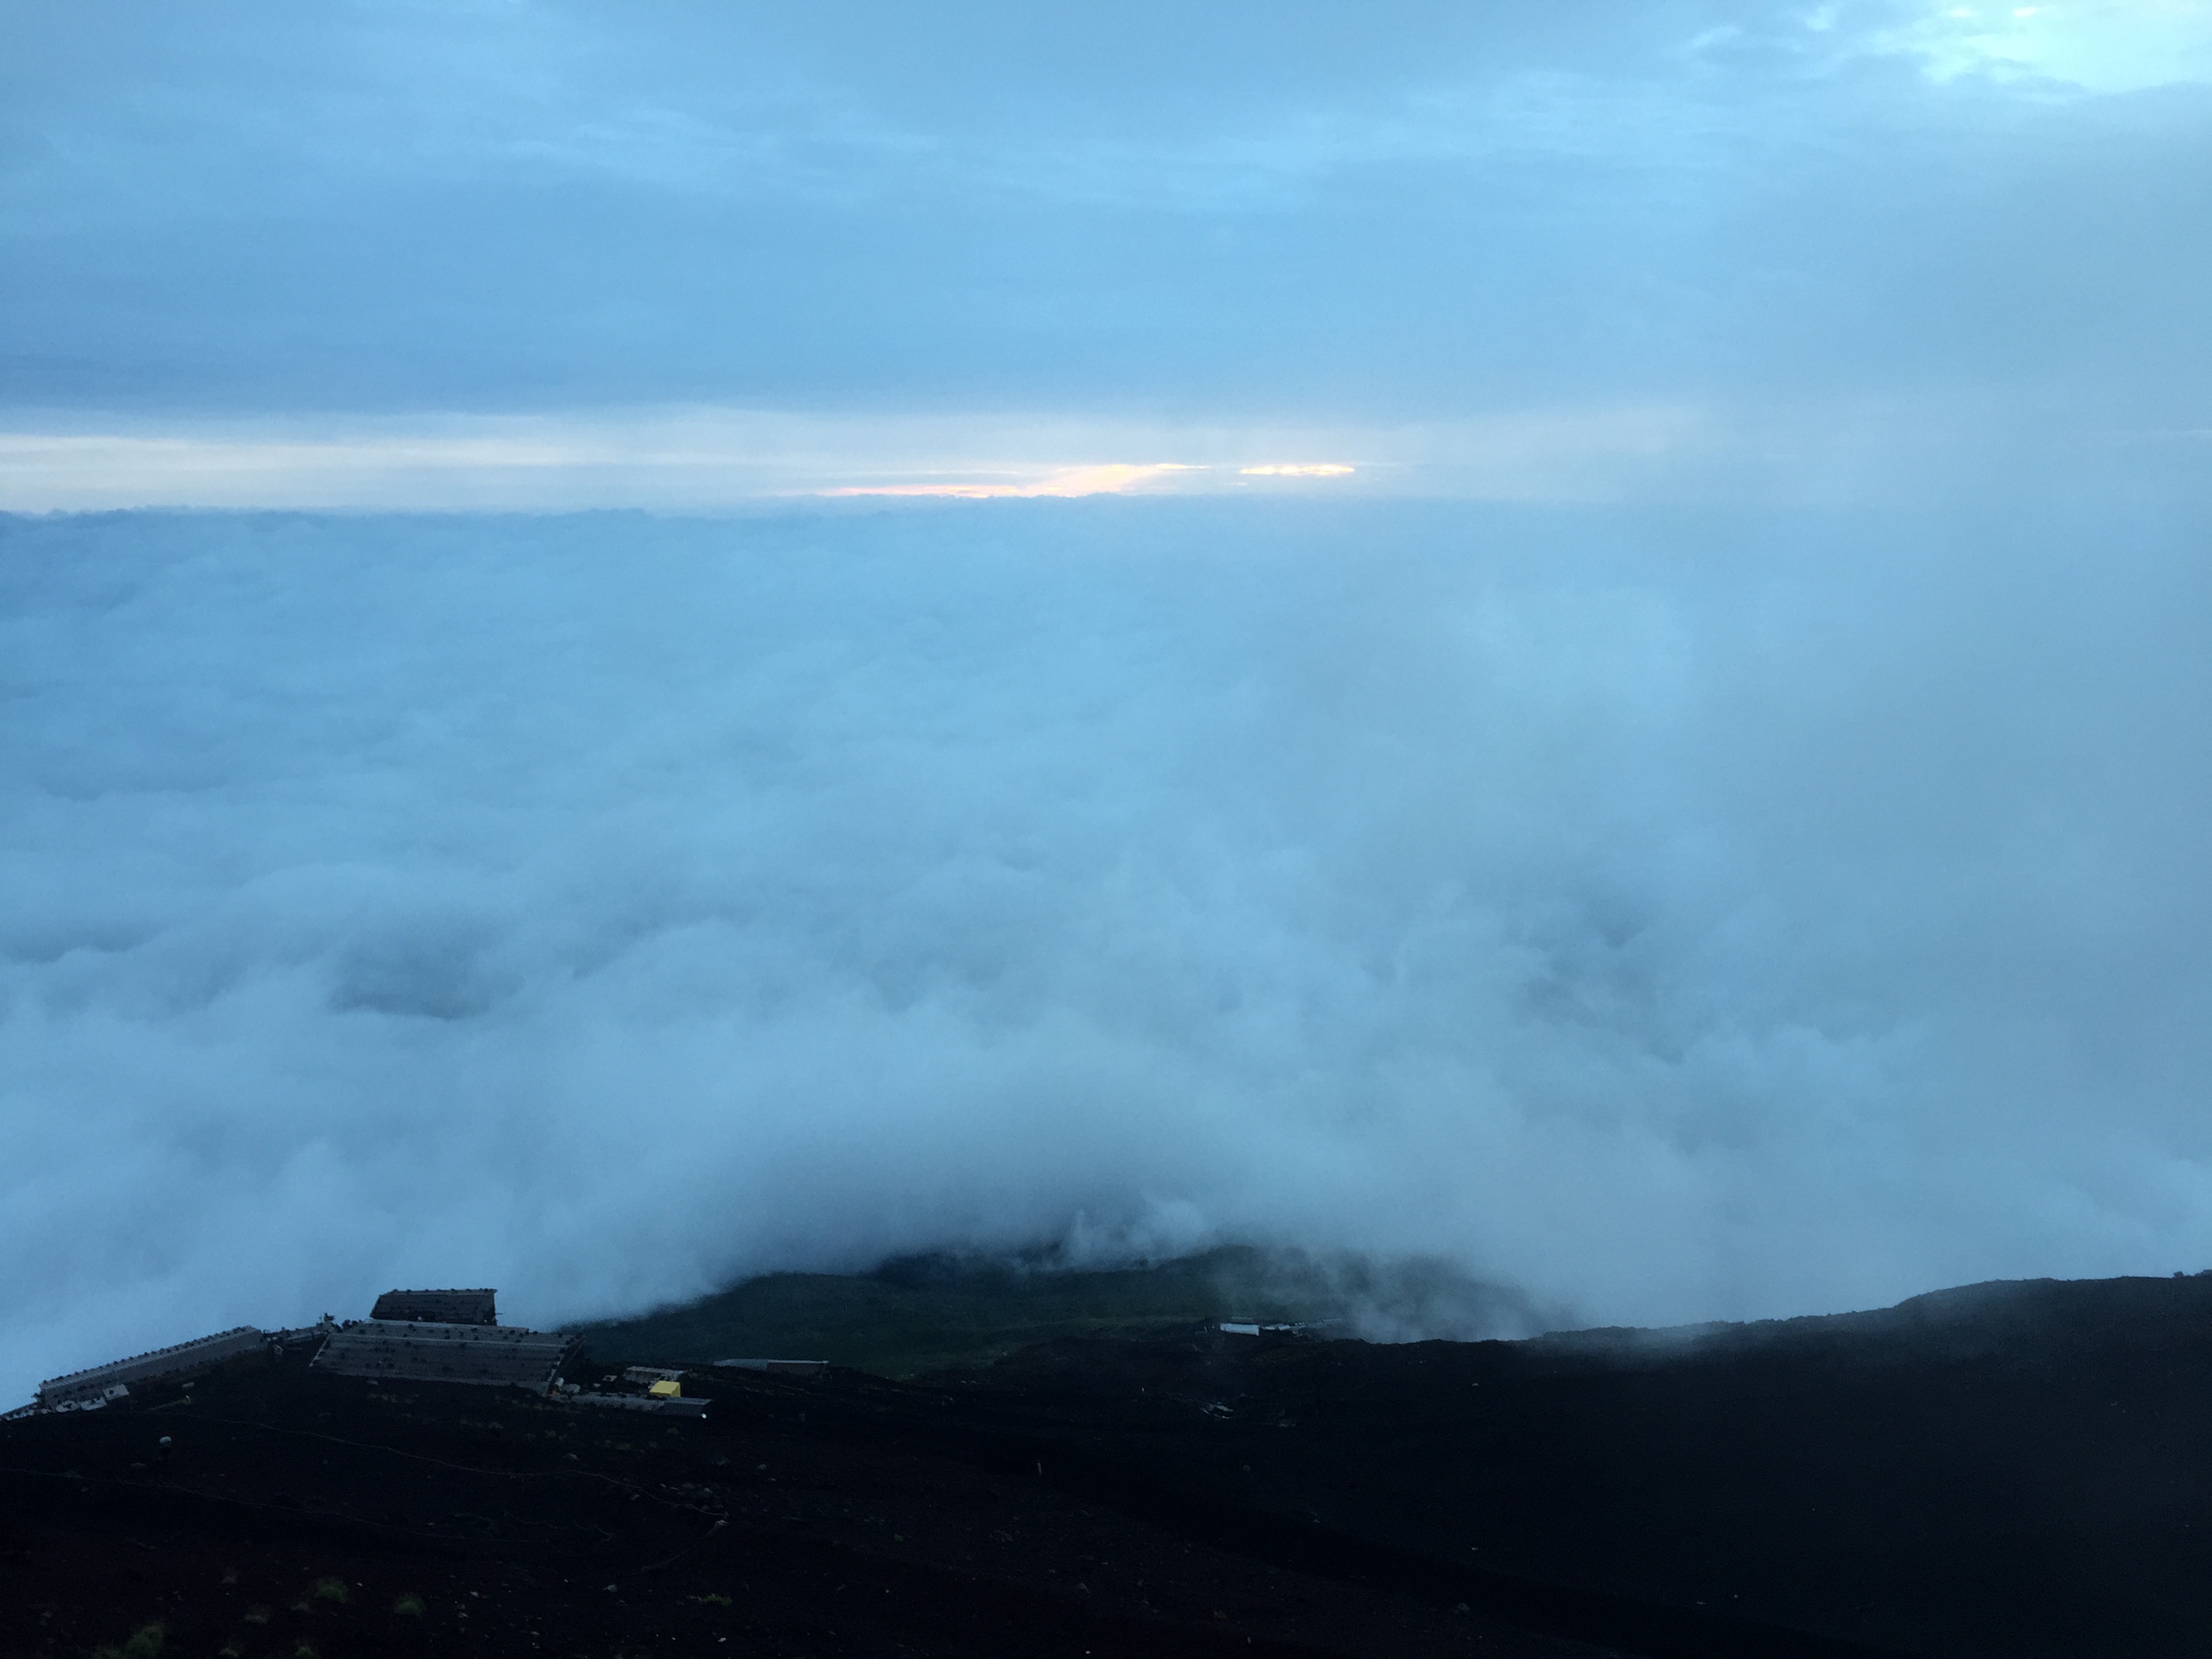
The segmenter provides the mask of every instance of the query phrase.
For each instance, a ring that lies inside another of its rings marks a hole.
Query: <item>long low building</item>
[[[709,1402],[702,1397],[659,1397],[580,1390],[579,1392],[556,1396],[569,1404],[678,1416],[704,1417]]]
[[[712,1362],[718,1367],[805,1376],[818,1376],[828,1370],[828,1362],[820,1360],[758,1358],[732,1358]]]
[[[186,1375],[210,1368],[228,1359],[265,1346],[266,1338],[258,1328],[240,1327],[178,1345],[171,1346],[50,1379],[39,1385],[38,1404],[44,1408],[106,1396],[112,1389]]]
[[[376,1379],[516,1386],[544,1394],[581,1348],[581,1339],[574,1335],[489,1325],[373,1320],[343,1325],[326,1339],[311,1363],[312,1368],[333,1374]]]

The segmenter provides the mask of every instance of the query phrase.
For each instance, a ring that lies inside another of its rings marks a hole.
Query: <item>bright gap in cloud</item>
[[[1893,39],[1896,44],[1923,59],[1940,81],[1977,74],[2056,80],[2104,94],[2212,79],[2212,4],[2204,0],[2075,0],[2069,3],[1944,5],[1934,8]]]
[[[1056,468],[1042,477],[1012,483],[988,483],[972,480],[905,483],[882,483],[834,487],[813,492],[831,498],[866,496],[941,497],[971,500],[1002,498],[1069,498],[1103,494],[1133,493],[1180,474],[1207,471],[1206,467],[1178,463],[1126,464],[1112,463]]]
[[[1929,490],[2046,489],[2087,469],[2178,473],[2173,430],[2134,433],[2069,428],[2033,410],[1868,400],[1767,406],[1626,405],[1522,409],[1436,421],[1297,425],[1025,414],[876,415],[708,408],[559,413],[526,416],[425,416],[319,430],[307,420],[181,423],[167,429],[0,431],[0,511],[46,512],[150,507],[322,509],[719,512],[793,499],[1066,498],[1099,494],[1250,496],[1279,491],[1534,502],[1918,498]],[[1074,463],[1071,455],[1176,454],[1176,461]],[[1264,459],[1299,453],[1357,456],[1356,462]]]
[[[1536,500],[1612,499],[1635,493],[1658,472],[1710,464],[1716,423],[1694,410],[1615,408],[1516,410],[1452,421],[1352,426],[1223,421],[1160,422],[1027,412],[908,416],[701,407],[487,416],[423,416],[331,427],[304,420],[181,422],[147,430],[70,431],[61,419],[0,434],[0,510],[40,512],[143,507],[565,510],[602,507],[704,511],[793,496],[981,499],[1234,491],[1321,481],[1375,493]],[[1361,461],[1285,462],[1264,458],[1297,452],[1360,455]],[[1147,452],[1175,461],[1077,462],[1070,457]]]

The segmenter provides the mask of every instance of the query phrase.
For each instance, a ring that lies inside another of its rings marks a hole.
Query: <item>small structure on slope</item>
[[[716,1367],[803,1376],[817,1376],[826,1371],[829,1362],[821,1360],[757,1358],[734,1358],[714,1361]]]
[[[379,1297],[371,1311],[371,1320],[495,1327],[495,1291],[489,1288],[447,1290],[392,1290]]]
[[[680,1383],[684,1373],[679,1369],[632,1365],[623,1371],[621,1383],[588,1391],[575,1384],[566,1384],[555,1396],[575,1405],[659,1413],[665,1415],[702,1417],[707,1413],[708,1400],[684,1395]]]

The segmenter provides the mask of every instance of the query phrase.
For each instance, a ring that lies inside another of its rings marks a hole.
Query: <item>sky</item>
[[[1347,464],[1350,490],[1514,499],[1832,499],[1951,488],[1968,472],[2002,489],[2112,471],[2201,471],[2208,344],[2212,13],[2201,0],[2113,0],[2058,5],[1486,3],[952,6],[109,3],[9,6],[0,96],[0,503],[25,509],[134,505],[722,507],[765,495],[878,486],[1044,488],[1097,465],[1159,467],[1141,486],[1246,493],[1301,489],[1248,466]]]
[[[1100,1262],[1231,1240],[1442,1261],[1568,1322],[1655,1322],[1866,1307],[1969,1279],[2212,1266],[2212,927],[2200,834],[2212,796],[2212,8],[2187,0],[2055,5],[593,6],[0,5],[0,1388],[208,1328],[355,1312],[395,1284],[487,1283],[536,1322],[624,1311],[776,1267],[861,1267],[892,1251],[1060,1243]]]

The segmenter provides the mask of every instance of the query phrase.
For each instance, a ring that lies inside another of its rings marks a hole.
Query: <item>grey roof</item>
[[[581,1346],[581,1338],[568,1334],[486,1325],[372,1320],[347,1325],[329,1337],[311,1363],[312,1368],[336,1374],[382,1379],[522,1386],[543,1394]]]
[[[270,1342],[284,1346],[295,1346],[321,1340],[339,1328],[337,1322],[326,1315],[314,1325],[297,1328],[288,1328],[265,1332],[264,1335]]]
[[[143,1382],[207,1369],[224,1360],[263,1346],[264,1335],[257,1328],[242,1327],[46,1380],[39,1386],[38,1399],[42,1407],[100,1395],[114,1384]]]
[[[372,1310],[371,1319],[381,1321],[410,1321],[459,1324],[495,1325],[495,1290],[488,1288],[435,1290],[392,1290],[379,1297]]]

